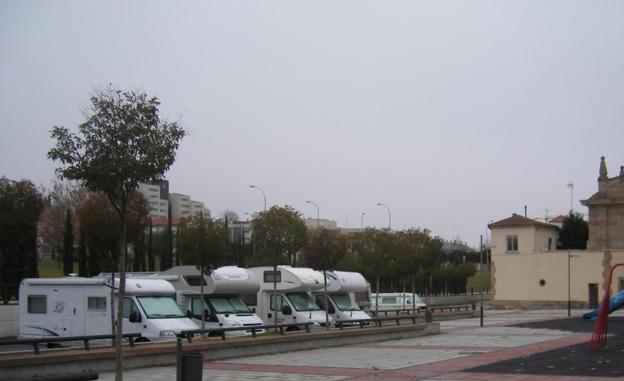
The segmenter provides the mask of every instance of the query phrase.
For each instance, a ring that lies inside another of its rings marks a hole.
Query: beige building
[[[601,158],[597,193],[581,203],[589,208],[589,233],[588,250],[574,251],[555,250],[558,227],[554,224],[547,224],[517,215],[488,225],[492,236],[492,306],[502,308],[566,307],[569,299],[573,307],[582,308],[594,307],[605,290],[608,273],[612,265],[624,262],[624,171],[621,167],[619,176],[608,179],[605,158]],[[615,272],[610,286],[612,293],[624,289],[624,270],[618,268]]]
[[[171,208],[172,218],[187,218],[198,217],[201,213],[203,216],[210,217],[210,210],[206,208],[204,203],[202,202],[192,200],[189,195],[182,194],[176,193],[169,193],[169,201],[171,204]]]

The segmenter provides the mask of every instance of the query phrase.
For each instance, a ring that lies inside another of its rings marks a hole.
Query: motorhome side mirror
[[[142,319],[140,314],[138,312],[134,311],[132,311],[129,316],[129,321],[133,323],[140,322],[141,322]]]
[[[284,315],[288,315],[292,314],[292,310],[290,306],[288,305],[283,305],[282,308],[282,314]]]

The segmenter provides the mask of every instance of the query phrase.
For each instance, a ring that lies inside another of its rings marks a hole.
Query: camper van
[[[325,312],[315,302],[311,293],[324,287],[323,275],[317,271],[307,268],[294,268],[290,266],[278,266],[276,271],[271,267],[258,267],[247,269],[257,277],[260,287],[255,298],[248,298],[247,302],[260,318],[268,325],[277,323],[282,324],[311,322],[315,324],[324,326],[326,322]],[[276,287],[276,293],[274,293],[274,283]],[[330,316],[329,323],[332,320]]]
[[[205,274],[203,278],[195,266],[177,266],[152,276],[163,279],[168,280],[176,290],[178,304],[197,325],[201,328],[201,312],[204,308],[204,328],[226,328],[249,327],[249,330],[229,331],[225,334],[230,336],[251,334],[251,328],[263,325],[263,321],[247,307],[240,297],[241,294],[254,294],[258,292],[260,287],[256,277],[246,269],[234,266],[226,266],[218,268],[209,275]],[[201,300],[201,288],[203,282],[204,303]],[[263,333],[265,330],[256,330],[256,333]]]
[[[370,316],[360,309],[356,301],[355,293],[368,292],[369,287],[368,283],[360,273],[355,272],[333,271],[326,272],[328,283],[327,290],[329,303],[327,310],[333,319],[334,323],[340,322],[344,323],[353,320],[357,320],[370,319]],[[325,300],[324,289],[322,288],[313,292],[316,302],[322,310],[325,310]]]
[[[378,293],[380,294],[371,293],[370,311],[375,311],[378,303],[378,307],[379,311],[400,310],[415,309],[419,312],[424,312],[427,307],[425,302],[416,294],[406,293],[400,292],[402,293]]]
[[[111,310],[116,317],[114,309],[117,305],[117,294],[119,279],[101,278],[65,277],[61,278],[27,278],[22,280],[20,287],[19,320],[19,338],[84,336],[97,335],[110,335],[112,331]],[[123,307],[123,333],[142,333],[142,340],[156,340],[175,339],[175,334],[181,331],[196,329],[196,325],[183,313],[175,302],[175,291],[172,285],[163,280],[151,279],[127,279]],[[114,296],[111,309],[111,289]]]

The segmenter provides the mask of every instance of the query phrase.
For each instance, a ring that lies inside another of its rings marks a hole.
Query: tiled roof
[[[534,220],[514,213],[511,217],[492,223],[487,226],[490,228],[506,227],[523,226],[540,226],[552,228],[557,228],[556,225],[549,224]]]
[[[565,215],[559,215],[549,220],[549,223],[563,223],[566,217]]]

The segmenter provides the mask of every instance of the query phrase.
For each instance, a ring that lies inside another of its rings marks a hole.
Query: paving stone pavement
[[[567,311],[562,310],[534,311],[485,311],[485,327],[480,327],[480,320],[476,318],[442,321],[440,335],[329,348],[240,358],[204,363],[203,380],[233,381],[260,380],[292,381],[341,380],[434,380],[438,381],[473,380],[537,381],[550,380],[554,381],[611,380],[614,378],[597,378],[515,374],[469,373],[462,370],[481,365],[574,344],[589,340],[586,333],[581,334],[556,330],[510,327],[510,324],[562,318],[567,317]],[[124,373],[124,380],[175,380],[175,366],[130,370]],[[100,373],[100,380],[109,381],[115,380],[112,372]],[[578,317],[585,311],[573,311],[573,316]]]

